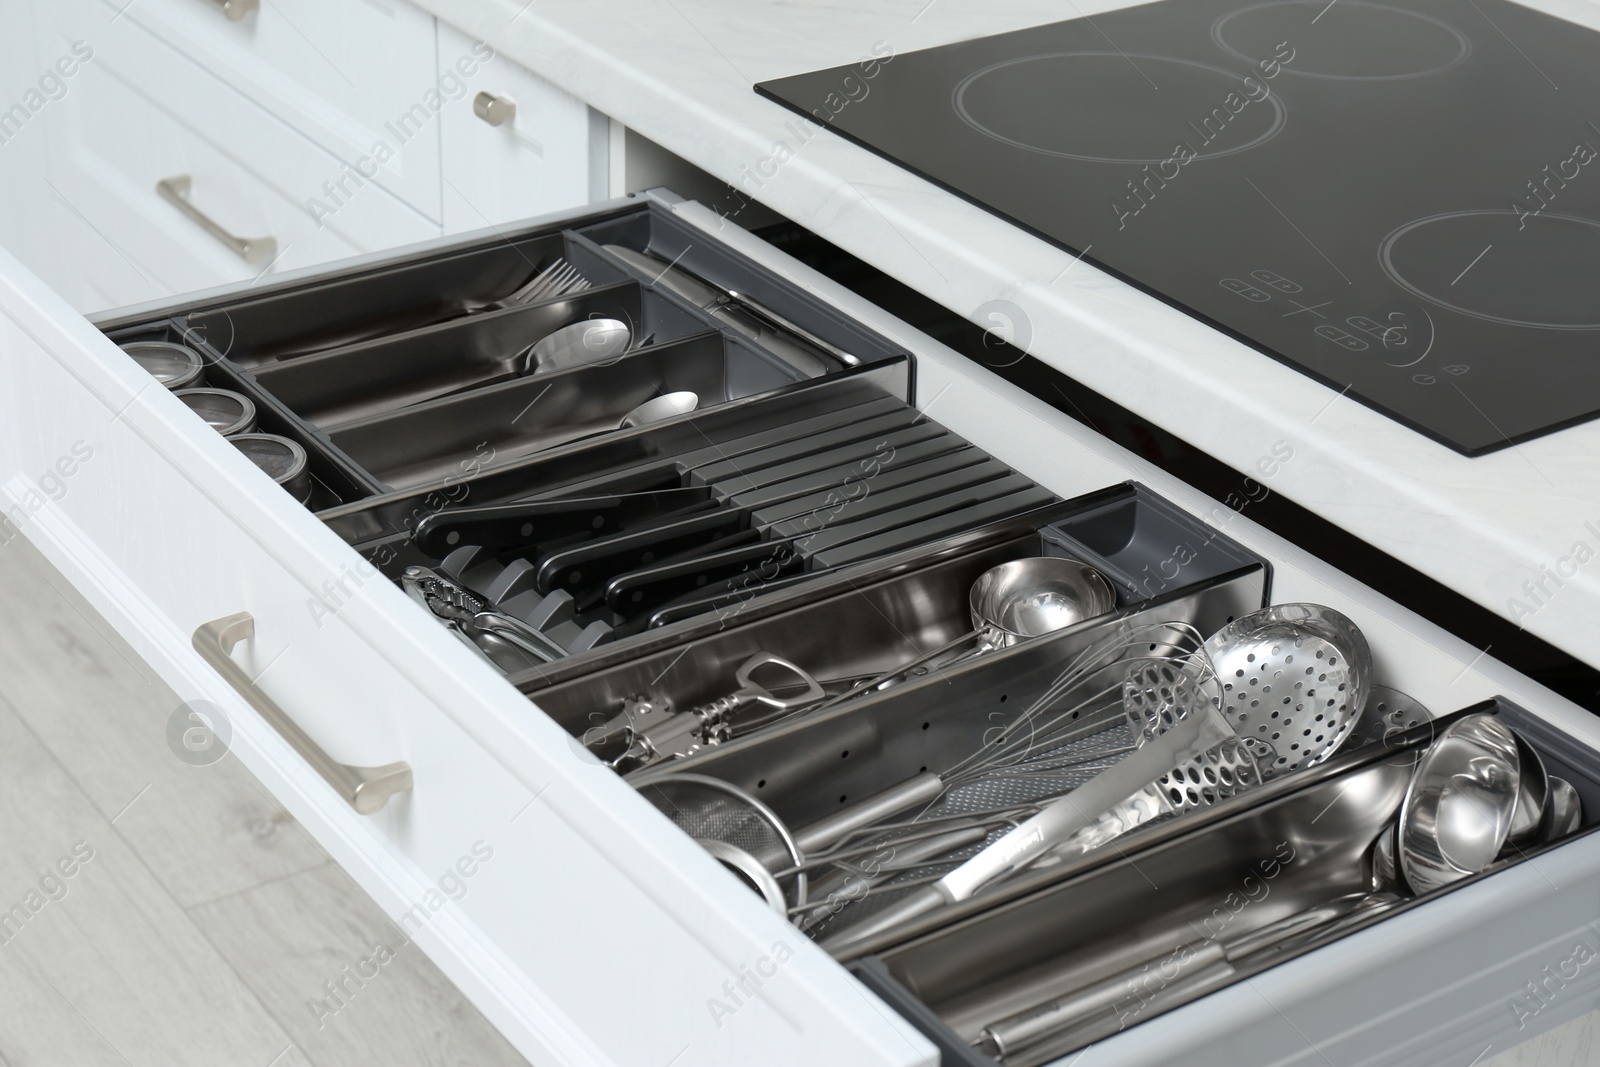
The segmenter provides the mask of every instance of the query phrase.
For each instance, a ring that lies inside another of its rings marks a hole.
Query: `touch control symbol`
[[[1320,336],[1351,351],[1363,351],[1369,349],[1368,343],[1353,335],[1330,324],[1323,324],[1315,327],[1314,331]]]
[[[1360,331],[1374,337],[1386,347],[1397,347],[1406,344],[1406,325],[1385,325],[1365,316],[1351,316],[1345,321]]]
[[[1278,273],[1267,270],[1259,269],[1251,271],[1251,277],[1272,289],[1285,293],[1300,293],[1303,287]]]
[[[1220,280],[1219,284],[1226,289],[1253,302],[1268,302],[1271,298],[1269,294],[1254,286],[1240,279],[1229,277]]]

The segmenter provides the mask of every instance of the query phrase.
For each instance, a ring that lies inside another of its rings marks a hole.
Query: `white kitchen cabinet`
[[[31,8],[33,57],[25,68],[60,73],[60,92],[46,101],[17,137],[37,160],[32,169],[17,168],[7,175],[8,192],[39,204],[41,213],[60,225],[19,228],[13,248],[52,279],[78,307],[100,307],[265,275],[436,235],[438,226],[377,183],[360,177],[344,162],[131,18],[114,19],[100,0],[65,0]]]
[[[17,252],[55,290],[80,309],[113,307],[150,299],[171,293],[108,241],[47,182],[47,152],[50,122],[60,118],[61,97],[74,91],[71,78],[63,78],[58,61],[75,74],[80,65],[69,53],[63,57],[54,34],[46,33],[44,14],[31,5],[12,11],[8,34],[0,35],[0,99],[5,99],[7,113],[0,123],[0,186],[18,207],[0,214],[0,245]]]
[[[184,699],[213,703],[229,721],[232,749],[533,1062],[585,1064],[934,1064],[937,1052],[920,1030],[769,910],[487,663],[473,655],[318,519],[259,473],[12,258],[0,257],[0,476],[8,519],[0,537],[28,536]],[[1583,928],[1583,884],[1600,871],[1600,845],[1590,835],[1274,969],[1271,1004],[1238,985],[1096,1046],[1082,1063],[1226,1062],[1237,1039],[1287,1061],[1331,1042],[1373,1059],[1425,1030],[1440,1047],[1512,1021],[1480,1012],[1471,1029],[1455,1026],[1464,1002],[1477,1012],[1538,953]],[[1065,498],[1135,478],[1271,562],[1275,600],[1318,600],[1351,614],[1371,639],[1385,680],[1441,710],[1501,695],[1580,746],[1600,747],[1594,718],[1114,445],[693,203],[652,196],[652,208],[690,226],[697,242],[743,256],[782,283],[913,355],[915,404],[958,434]],[[412,784],[372,814],[361,814],[257,708],[273,703],[332,761],[361,766],[406,762]],[[560,227],[555,221],[491,229],[338,265],[350,277],[501,244],[506,238]],[[231,653],[244,678],[225,681],[195,649],[207,623],[248,611],[255,631]],[[707,1010],[725,982],[781,955],[776,975],[732,1015]],[[285,290],[315,270],[183,299],[182,306],[215,306]],[[1338,1007],[1361,989],[1384,988],[1391,1010],[1352,1022]],[[109,330],[158,319],[178,309],[157,304],[98,319]],[[1468,1001],[1438,995],[1465,972],[1481,971]],[[1457,935],[1467,928],[1487,932],[1482,945]]]
[[[581,102],[503,56],[483,59],[484,46],[444,23],[439,26],[441,76],[452,72],[461,90],[450,94],[440,117],[443,157],[443,220],[445,233],[457,233],[514,221],[606,198],[608,121]]]
[[[114,71],[112,58],[101,55],[78,75],[78,93],[64,101],[58,123],[51,128],[50,180],[55,191],[168,294],[353,255],[361,248],[328,226],[319,227],[303,207],[144,96]],[[304,163],[332,163],[328,156],[314,149]],[[238,123],[232,129],[247,136],[262,130]],[[195,214],[187,214],[169,196],[180,196]],[[212,232],[202,217],[224,232]]]
[[[235,21],[211,4],[161,2],[135,12],[97,0],[64,0],[60,3],[23,5],[9,24],[8,100],[19,104],[7,133],[3,188],[35,209],[13,213],[5,243],[81,309],[114,306],[419,240],[439,233],[438,106],[434,20],[406,3],[380,7],[355,0],[300,12],[314,33],[303,39],[291,12],[275,4]],[[305,60],[318,49],[340,51],[332,42],[382,40],[383,50],[356,49],[336,69],[319,57],[320,72]],[[216,229],[161,195],[158,182],[188,178],[187,202]],[[232,247],[229,237],[256,240],[248,259]]]
[[[428,218],[439,219],[439,66],[449,67],[456,57],[437,49],[434,18],[403,0],[278,0],[214,3],[207,0],[140,0],[135,4],[95,0],[99,10],[85,36],[97,41],[103,26],[126,19],[142,26],[199,66]],[[339,181],[338,167],[317,178]]]

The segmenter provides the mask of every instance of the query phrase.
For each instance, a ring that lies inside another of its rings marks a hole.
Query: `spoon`
[[[1496,860],[1511,833],[1521,791],[1521,759],[1517,738],[1511,729],[1491,714],[1471,714],[1451,724],[1432,744],[1417,763],[1401,807],[1397,851],[1401,876],[1411,889],[1421,894],[1481,872]]]
[[[811,710],[819,712],[869,691],[883,691],[934,670],[950,667],[970,658],[1060,630],[1108,613],[1116,606],[1116,595],[1109,582],[1097,569],[1070,557],[1030,557],[996,565],[982,573],[969,589],[969,614],[973,629],[944,645],[858,683]]]
[[[601,318],[581,321],[559,328],[528,348],[523,373],[534,375],[550,373],[585,366],[604,365],[626,354],[633,340],[628,324],[615,319]]]
[[[1551,812],[1551,818],[1545,841],[1552,841],[1576,831],[1582,823],[1583,812],[1581,800],[1575,788],[1568,781],[1552,775],[1549,779],[1550,790],[1549,805]]]
[[[1097,570],[1077,560],[1063,557],[1033,557],[1000,564],[982,573],[969,591],[969,609],[974,626],[990,649],[1012,646],[1027,638],[1048,634],[1110,611],[1115,605],[1115,594],[1105,577]]]
[[[696,410],[699,400],[698,394],[692,391],[684,390],[667,393],[637,406],[624,415],[619,424],[619,429],[630,429],[644,426]]]
[[[633,408],[624,415],[616,426],[582,432],[571,437],[556,441],[546,447],[565,445],[603,435],[619,430],[639,428],[697,410],[699,398],[696,392],[684,390],[667,393],[647,401]]]

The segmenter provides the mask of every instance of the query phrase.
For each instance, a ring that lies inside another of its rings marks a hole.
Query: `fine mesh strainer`
[[[774,878],[773,871],[797,871],[803,859],[790,832],[767,806],[730,783],[708,776],[685,773],[663,777],[641,788],[641,793],[688,835],[695,839],[726,867],[758,893],[780,914],[786,917],[790,909],[804,907],[807,896],[806,875],[801,871],[781,879]]]
[[[1230,623],[1207,640],[1205,650],[1222,684],[1222,712],[1248,747],[1266,778],[1318,763],[1334,752],[1347,738],[1366,705],[1373,665],[1370,647],[1352,620],[1334,609],[1316,604],[1291,603],[1272,606]]]

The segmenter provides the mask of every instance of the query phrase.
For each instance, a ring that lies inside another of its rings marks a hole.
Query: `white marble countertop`
[[[1020,307],[1032,354],[1332,522],[1591,664],[1600,664],[1600,422],[1592,422],[1476,459],[1465,458],[859,147],[817,128],[804,140],[795,115],[751,90],[758,81],[856,61],[886,46],[896,53],[1125,6],[1116,0],[629,0],[418,0],[420,5],[631,128],[953,310],[990,327],[992,300]],[[1543,10],[1600,30],[1600,6],[1589,0],[1539,0]]]

